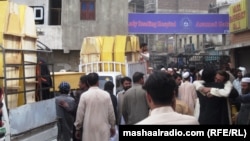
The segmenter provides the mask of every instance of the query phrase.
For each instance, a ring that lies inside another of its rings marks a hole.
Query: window
[[[189,39],[190,44],[192,44],[192,36],[190,36]]]
[[[182,46],[182,39],[179,39],[179,44],[181,48]]]
[[[104,89],[104,86],[107,81],[110,81],[114,83],[114,81],[112,77],[113,76],[99,76],[99,88]]]
[[[81,20],[95,20],[95,8],[96,10],[95,4],[95,0],[81,0],[81,7],[79,8],[81,8],[80,12],[81,10],[80,16]]]
[[[33,7],[34,15],[35,24],[44,24],[44,7],[42,6],[30,6],[32,9]]]
[[[61,25],[61,9],[62,5],[61,0],[50,0],[50,4],[49,5],[50,9],[49,14],[50,18],[49,16],[49,25]]]

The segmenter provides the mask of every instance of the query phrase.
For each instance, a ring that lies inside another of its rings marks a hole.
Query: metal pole
[[[177,45],[178,40],[177,37],[178,37],[176,33],[175,36],[175,52],[177,56],[178,52]]]

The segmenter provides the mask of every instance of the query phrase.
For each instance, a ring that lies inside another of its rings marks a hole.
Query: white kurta
[[[111,127],[115,128],[115,116],[113,108],[111,99],[109,93],[108,93],[97,87],[90,87],[88,91],[81,95],[80,101],[78,106],[76,119],[75,123],[76,129],[83,127],[82,141],[109,141],[110,139],[110,129]]]
[[[197,95],[195,87],[191,82],[187,81],[183,82],[179,87],[178,92],[178,98],[187,104],[191,110],[192,113],[194,113],[195,106]]]
[[[137,125],[144,125],[148,124],[155,125],[164,125],[162,124],[171,125],[199,125],[199,123],[197,119],[193,116],[182,114],[176,112],[172,109],[173,108],[169,106],[166,106],[162,107],[156,108],[151,111],[150,116],[149,116],[143,120],[137,123]]]

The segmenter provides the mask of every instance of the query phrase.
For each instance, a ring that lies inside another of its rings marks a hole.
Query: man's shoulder
[[[117,95],[120,95],[125,93],[125,90],[122,90],[118,92]]]
[[[198,125],[199,123],[197,119],[197,118],[192,115],[184,114],[176,113],[180,116],[176,116],[176,121],[178,124],[182,124],[185,125],[183,124],[188,125]]]
[[[123,93],[125,94],[130,93],[135,90],[135,87],[133,85],[132,87],[128,89],[128,90]]]
[[[221,88],[224,88],[224,84],[222,83],[211,82],[209,83],[205,83],[204,86],[207,87]]]
[[[63,100],[64,101],[69,101],[67,102],[72,101],[73,102],[76,100],[74,98],[69,95],[60,95],[55,97],[55,101],[59,101]]]

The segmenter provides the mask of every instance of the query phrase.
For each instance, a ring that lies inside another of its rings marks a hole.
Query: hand
[[[62,100],[59,102],[59,106],[63,107],[64,108],[68,108],[69,107],[68,103]]]
[[[47,82],[47,79],[42,77],[41,78],[42,83],[43,82]]]
[[[115,136],[116,132],[115,128],[110,128],[110,137],[111,137]]]
[[[238,112],[232,115],[232,123],[235,124],[236,124]]]
[[[81,138],[81,131],[80,130],[76,130],[75,135],[76,139],[80,140]]]
[[[208,95],[206,96],[210,98],[214,96],[209,92],[205,95]]]
[[[210,92],[210,88],[206,87],[205,87],[201,89],[201,92],[205,93],[209,93]]]

